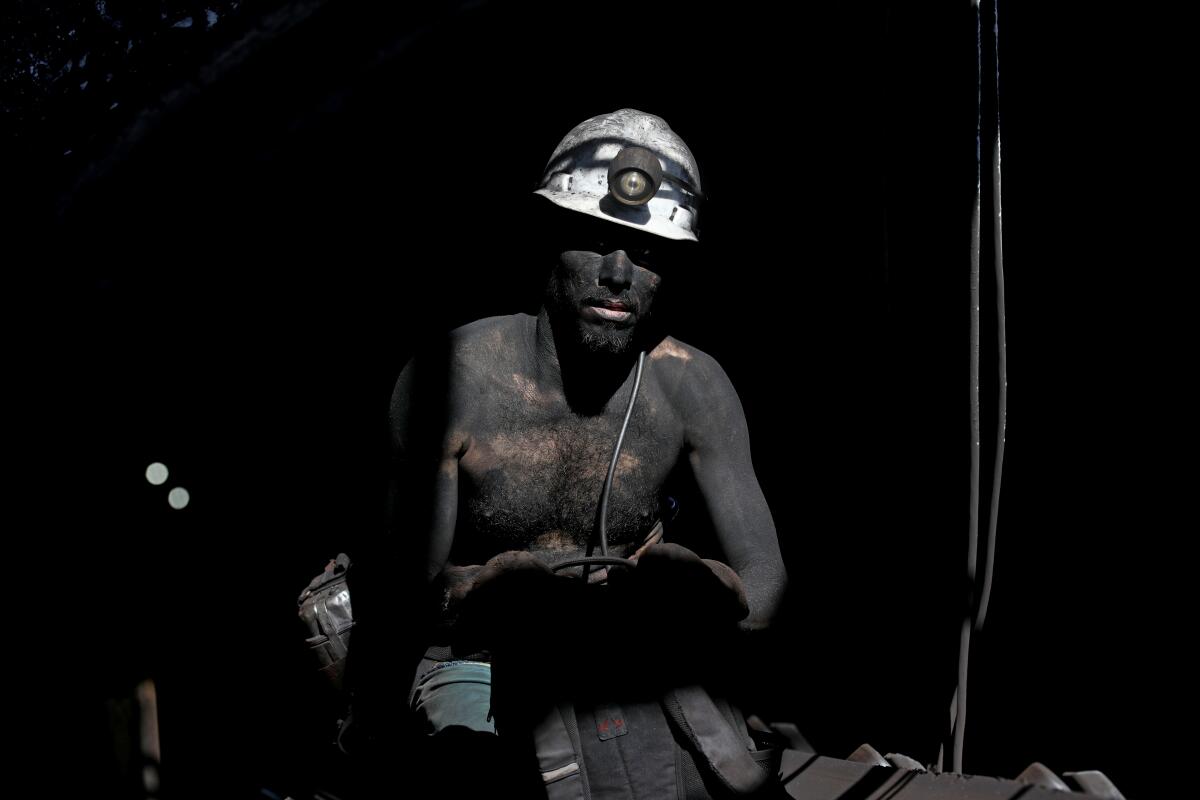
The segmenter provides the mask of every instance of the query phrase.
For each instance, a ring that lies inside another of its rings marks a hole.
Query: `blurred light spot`
[[[167,468],[163,463],[155,462],[148,466],[145,473],[147,481],[153,485],[161,485],[167,480],[169,473]]]
[[[147,679],[139,683],[135,690],[135,695],[139,709],[139,732],[140,748],[143,756],[151,762],[157,763],[161,758],[158,723],[157,700],[156,685],[152,679]]]
[[[171,489],[168,495],[168,502],[171,507],[178,510],[184,508],[188,505],[190,498],[189,494],[186,489],[179,487]]]
[[[160,782],[157,769],[153,764],[148,764],[143,767],[143,785],[146,791],[150,795],[155,794],[160,787]]]
[[[146,762],[143,767],[142,776],[143,786],[148,797],[155,795],[160,787],[160,779],[157,765],[161,758],[160,749],[156,686],[152,679],[143,680],[136,688],[135,695],[139,712],[139,734],[141,755]]]

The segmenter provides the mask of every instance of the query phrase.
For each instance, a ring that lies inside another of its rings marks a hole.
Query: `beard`
[[[619,355],[632,351],[635,340],[635,332],[636,326],[618,327],[611,323],[589,324],[580,320],[578,327],[580,328],[579,343],[582,348],[590,353],[596,354]]]
[[[560,340],[589,355],[618,356],[634,351],[639,341],[637,331],[645,326],[646,319],[639,314],[634,325],[623,325],[613,322],[598,322],[585,320],[580,315],[580,299],[571,294],[567,288],[552,278],[546,300],[552,324]]]

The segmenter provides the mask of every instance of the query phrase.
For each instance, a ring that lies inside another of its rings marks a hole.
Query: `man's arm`
[[[386,519],[351,572],[355,612],[358,669],[361,681],[372,682],[372,670],[394,671],[398,655],[393,649],[426,645],[427,630],[443,601],[433,586],[451,551],[457,514],[458,460],[454,447],[446,447],[448,376],[427,374],[429,359],[411,359],[395,383],[388,414],[391,450]]]
[[[745,415],[736,391],[722,367],[713,358],[694,350],[684,403],[685,444],[692,469],[708,510],[725,557],[744,585],[750,613],[740,624],[743,629],[756,630],[767,626],[779,608],[787,578],[772,517],[754,471]]]
[[[424,587],[431,587],[446,567],[453,543],[457,517],[459,460],[466,445],[450,434],[449,375],[425,375],[414,358],[402,370],[393,392],[389,414],[392,451],[387,534],[396,545],[395,557],[412,566],[404,572],[415,580],[418,570]]]
[[[435,409],[430,384],[438,379],[424,374],[426,360],[408,362],[395,384],[388,415],[391,450],[386,517],[384,523],[356,558],[350,577],[356,624],[348,658],[347,679],[354,697],[355,717],[371,735],[386,736],[407,705],[408,679],[399,676],[410,674],[429,643],[429,628],[440,601],[431,590],[431,580],[448,556],[453,539],[457,502],[457,458],[445,458],[446,450],[440,447],[446,427],[440,424],[448,418],[443,391],[441,407]]]

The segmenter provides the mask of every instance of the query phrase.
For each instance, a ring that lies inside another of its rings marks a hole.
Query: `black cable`
[[[1002,254],[1001,205],[1001,135],[999,71],[998,18],[998,0],[994,0],[994,41],[996,104],[996,134],[992,161],[993,179],[993,224],[995,276],[997,297],[998,405],[996,450],[993,469],[993,480],[986,552],[983,571],[985,576],[974,628],[981,631],[987,612],[993,579],[999,503],[1006,429],[1007,388],[1004,278]]]
[[[998,0],[993,0],[992,53],[994,67],[990,89],[994,90],[996,128],[991,159],[993,203],[992,213],[993,253],[997,300],[998,404],[996,452],[994,459],[986,551],[980,566],[978,551],[981,440],[979,394],[980,304],[979,274],[981,250],[982,151],[983,47],[980,3],[975,1],[977,48],[977,127],[976,190],[972,220],[971,267],[971,476],[970,525],[968,555],[968,586],[971,594],[960,631],[958,681],[950,712],[953,735],[953,770],[962,773],[966,717],[970,638],[972,630],[981,630],[986,616],[994,575],[995,550],[1006,425],[1007,391],[1004,286],[1002,252],[1000,159],[1001,131],[999,103]],[[977,573],[983,571],[982,588],[976,598]],[[942,758],[940,750],[937,766],[941,767]]]
[[[622,425],[615,446],[602,491],[595,533],[589,540],[586,552],[586,558],[591,560],[595,542],[599,539],[602,557],[608,559],[607,526],[607,512],[612,483],[623,442],[639,390],[645,359],[645,351],[640,351],[638,357],[633,386]],[[590,562],[585,562],[582,577],[586,583],[590,572]]]
[[[970,594],[964,612],[960,633],[955,701],[952,707],[953,729],[952,761],[954,773],[962,773],[966,713],[970,636],[973,623],[978,541],[981,442],[979,393],[980,389],[980,289],[979,284],[980,262],[981,163],[982,131],[982,54],[981,9],[978,0],[974,4],[976,15],[977,72],[976,183],[971,223],[970,283],[970,479],[969,530],[967,565],[968,586]]]
[[[569,560],[552,566],[552,571],[556,572],[560,570],[578,566],[594,566],[601,565],[634,567],[636,563],[629,559],[616,557],[594,556],[589,557]]]

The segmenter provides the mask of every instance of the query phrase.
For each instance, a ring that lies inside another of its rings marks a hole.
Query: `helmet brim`
[[[656,214],[652,216],[644,207],[634,206],[626,206],[613,202],[604,202],[606,197],[580,193],[560,191],[545,188],[535,190],[534,194],[541,195],[559,207],[569,210],[587,214],[596,218],[653,234],[670,240],[699,242],[697,236],[693,233],[674,224],[667,219]]]

